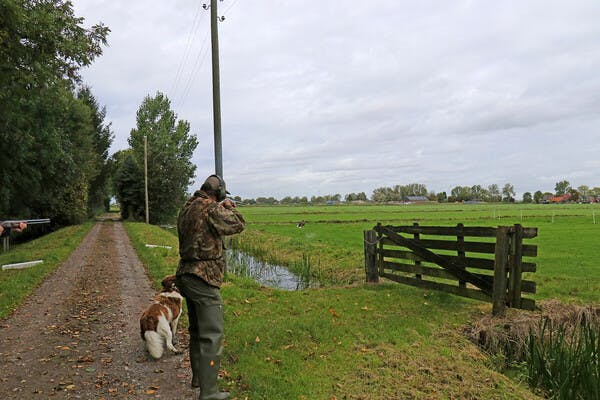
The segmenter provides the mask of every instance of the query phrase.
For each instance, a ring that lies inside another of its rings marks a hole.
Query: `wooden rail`
[[[365,268],[368,282],[378,282],[380,276],[397,282],[427,289],[440,290],[461,296],[493,303],[493,315],[501,314],[506,307],[529,309],[535,309],[535,300],[528,298],[523,298],[521,293],[536,293],[536,282],[523,279],[522,274],[536,272],[536,264],[528,259],[523,261],[523,257],[531,258],[537,256],[537,246],[523,243],[523,239],[531,239],[537,237],[537,228],[525,228],[520,225],[497,227],[466,227],[460,224],[455,227],[420,226],[416,223],[411,226],[384,226],[380,224],[364,232],[365,252]]]

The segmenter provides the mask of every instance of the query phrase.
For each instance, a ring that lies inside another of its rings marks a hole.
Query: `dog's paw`
[[[182,351],[178,349],[173,346],[169,349],[175,354],[180,354],[181,352]]]

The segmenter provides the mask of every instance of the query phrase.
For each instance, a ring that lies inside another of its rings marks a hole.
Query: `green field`
[[[501,205],[464,204],[420,205],[404,205],[372,206],[246,207],[240,209],[248,222],[248,227],[238,240],[241,247],[250,251],[267,255],[270,260],[291,265],[308,256],[314,266],[313,272],[326,282],[342,284],[364,281],[363,254],[363,230],[372,228],[375,224],[410,225],[414,222],[431,226],[454,226],[459,223],[469,226],[499,226],[517,224],[538,228],[538,237],[527,242],[538,246],[537,271],[526,279],[536,280],[538,287],[537,299],[557,298],[567,302],[598,302],[600,298],[600,267],[595,257],[600,229],[600,206],[596,204],[540,205],[507,204]],[[296,223],[302,220],[307,221],[303,229],[297,229]]]

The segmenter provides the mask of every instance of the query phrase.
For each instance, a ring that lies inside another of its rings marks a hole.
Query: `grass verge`
[[[0,265],[24,262],[43,259],[43,264],[38,264],[30,268],[0,271],[0,319],[10,315],[19,304],[51,273],[66,260],[71,253],[81,242],[94,223],[90,222],[80,225],[67,227],[26,243],[12,246],[10,251],[0,254]]]

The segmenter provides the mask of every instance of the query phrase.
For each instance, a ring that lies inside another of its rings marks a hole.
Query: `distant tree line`
[[[586,185],[581,185],[576,188],[571,187],[571,185],[568,181],[564,180],[555,183],[555,193],[536,191],[533,195],[529,192],[524,192],[522,202],[525,203],[531,203],[566,202],[584,202],[582,203],[596,202],[600,202],[600,187],[595,187],[591,188]]]
[[[362,203],[366,202],[387,203],[415,201],[454,202],[501,202],[512,203],[516,201],[514,185],[508,183],[504,184],[501,190],[497,183],[484,187],[480,185],[466,186],[457,186],[452,189],[449,195],[445,192],[436,193],[428,190],[424,184],[414,183],[406,185],[396,185],[392,187],[381,187],[374,190],[369,199],[364,192],[345,194],[344,201],[348,203]],[[533,194],[525,192],[522,199],[522,203],[538,203],[549,202],[551,198],[567,194],[567,201],[573,202],[586,201],[600,201],[600,187],[591,188],[583,185],[574,190],[568,181],[561,181],[556,183],[554,193],[537,191]],[[242,204],[251,205],[274,205],[278,204],[287,205],[291,204],[302,205],[332,204],[341,202],[342,197],[339,193],[333,195],[313,196],[309,199],[305,196],[287,196],[279,200],[273,197],[259,197],[255,199],[243,199],[237,195],[234,200]]]
[[[91,64],[100,55],[110,29],[100,24],[87,29],[81,26],[82,19],[75,16],[71,2],[55,0],[11,0],[0,2],[0,154],[0,218],[51,218],[55,224],[62,225],[80,222],[107,206],[110,197],[108,150],[113,139],[110,124],[105,123],[105,109],[98,104],[90,89],[81,84],[80,69]]]

